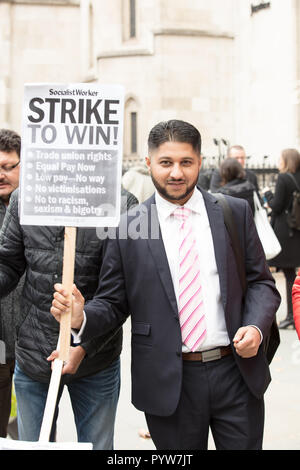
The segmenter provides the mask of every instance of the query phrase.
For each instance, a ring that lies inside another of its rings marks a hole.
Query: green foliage
[[[16,417],[17,415],[17,405],[15,393],[14,389],[12,390],[11,407],[11,412],[10,417]]]

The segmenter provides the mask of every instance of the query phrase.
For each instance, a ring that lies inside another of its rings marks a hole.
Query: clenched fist
[[[69,312],[70,306],[70,302],[72,302],[72,313],[71,328],[79,330],[82,324],[84,317],[83,313],[84,303],[84,298],[81,293],[77,288],[74,283],[72,293],[72,298],[70,301],[68,294],[64,288],[63,284],[55,284],[54,286],[55,292],[53,296],[52,306],[50,310],[51,313],[58,322],[60,322],[61,316]]]

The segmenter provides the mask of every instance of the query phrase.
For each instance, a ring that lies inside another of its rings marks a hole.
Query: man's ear
[[[147,156],[146,158],[145,156],[145,161],[149,171],[150,173],[150,169],[151,161],[149,156]]]
[[[200,171],[202,164],[203,161],[202,154],[200,154],[199,159],[199,171]]]

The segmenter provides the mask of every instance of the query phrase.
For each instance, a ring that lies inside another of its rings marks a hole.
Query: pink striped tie
[[[191,351],[195,351],[205,338],[206,334],[206,326],[203,302],[202,293],[202,289],[200,277],[200,265],[199,258],[196,247],[196,242],[194,232],[189,218],[191,211],[183,206],[179,206],[174,212],[174,216],[182,222],[180,227],[179,268],[179,317],[182,334],[182,341]]]

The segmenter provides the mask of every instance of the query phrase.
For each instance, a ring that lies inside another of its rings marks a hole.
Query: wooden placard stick
[[[60,384],[63,361],[59,359],[55,359],[53,363],[50,382],[47,397],[39,438],[39,442],[49,442],[53,421],[54,414],[57,400],[58,392]]]
[[[63,270],[62,277],[62,284],[67,292],[70,303],[70,308],[68,312],[61,317],[60,325],[59,346],[59,359],[63,361],[67,361],[69,357],[70,344],[71,326],[72,304],[72,291],[74,280],[75,253],[76,249],[76,227],[65,227],[64,244]]]
[[[71,306],[68,312],[61,317],[60,326],[60,331],[58,343],[59,358],[54,360],[48,392],[47,398],[39,439],[40,442],[47,442],[49,441],[57,399],[59,387],[60,386],[61,374],[64,362],[68,360],[70,347],[71,327],[72,301],[72,291],[74,279],[75,254],[76,250],[76,227],[65,227],[64,244],[63,270],[62,277],[62,283],[67,291]]]

